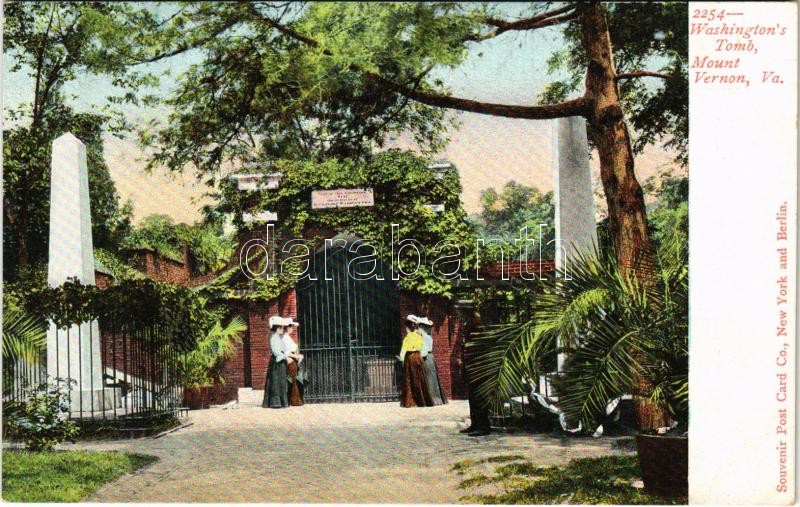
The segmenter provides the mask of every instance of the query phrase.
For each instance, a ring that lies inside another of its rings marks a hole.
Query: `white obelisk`
[[[94,285],[95,281],[86,146],[70,132],[54,140],[52,147],[48,279],[48,286],[59,286],[69,278],[75,278],[85,285]],[[71,392],[71,408],[73,412],[106,409],[101,364],[100,336],[97,322],[93,321],[58,330],[52,322],[49,327],[47,339],[47,370],[50,377],[73,378],[77,383]]]
[[[565,271],[566,276],[570,276],[570,263],[578,252],[591,253],[597,245],[597,232],[588,143],[585,119],[580,116],[555,119],[553,127],[553,157],[555,198],[555,209],[556,269]],[[565,357],[563,353],[558,356],[558,370],[561,371]]]

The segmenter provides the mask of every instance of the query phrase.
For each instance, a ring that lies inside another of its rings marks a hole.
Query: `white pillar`
[[[69,132],[54,141],[52,146],[48,280],[49,286],[59,286],[69,278],[75,278],[85,285],[94,285],[95,281],[86,149],[83,143]],[[72,411],[100,410],[106,407],[103,385],[101,361],[100,336],[97,321],[92,321],[56,331],[55,325],[50,323],[47,339],[47,370],[49,376],[75,379],[77,384],[71,394]]]
[[[553,161],[555,184],[555,208],[556,270],[566,270],[566,275],[570,276],[570,262],[577,252],[592,252],[597,243],[596,221],[589,155],[589,151],[585,119],[581,117],[570,117],[555,119],[553,127]],[[559,353],[557,368],[561,371],[565,357]]]

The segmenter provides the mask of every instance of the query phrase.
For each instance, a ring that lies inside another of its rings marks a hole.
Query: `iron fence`
[[[46,350],[36,362],[20,360],[14,363],[3,360],[3,402],[24,402],[32,389],[46,382],[61,379],[69,382],[69,417],[76,420],[131,419],[146,418],[179,413],[182,405],[182,390],[180,380],[181,367],[185,364],[185,352],[176,346],[170,334],[158,325],[134,329],[123,326],[107,325],[97,321],[58,329],[53,323],[48,330]]]

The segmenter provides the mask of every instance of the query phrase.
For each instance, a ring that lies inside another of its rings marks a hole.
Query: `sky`
[[[479,210],[481,191],[490,187],[499,188],[512,180],[548,191],[553,189],[551,162],[551,121],[508,119],[479,114],[458,112],[459,128],[448,131],[450,142],[438,158],[446,158],[458,168],[462,181],[462,203],[469,214]],[[509,32],[493,39],[473,44],[465,61],[456,69],[435,69],[435,76],[443,80],[455,96],[489,102],[532,105],[545,86],[554,77],[547,74],[547,58],[564,43],[559,28],[555,27],[520,33]],[[105,158],[122,200],[132,199],[136,223],[151,213],[166,213],[179,222],[191,223],[200,219],[199,208],[210,201],[203,195],[208,189],[190,173],[172,174],[163,169],[148,173],[144,172],[145,155],[135,142],[106,135],[104,141]],[[70,104],[78,110],[89,110],[104,103],[103,98],[115,92],[109,79],[84,74],[65,86],[65,92],[77,96]],[[23,72],[11,73],[6,62],[3,66],[3,100],[6,109],[32,100],[33,80]],[[636,171],[641,181],[666,169],[673,169],[672,154],[652,145],[636,161]],[[199,52],[168,59],[150,67],[155,71],[169,71],[172,77],[164,79],[158,93],[168,94],[178,75],[199,58]],[[164,118],[169,111],[157,108],[144,109],[130,106],[125,109],[127,120],[140,125],[152,118]],[[599,169],[596,155],[592,160],[597,191],[596,206],[600,211],[604,208],[598,180]],[[501,5],[502,14],[509,19],[521,14],[521,4]],[[169,10],[173,5],[164,3],[162,7]],[[398,142],[401,146],[406,144],[401,136]]]

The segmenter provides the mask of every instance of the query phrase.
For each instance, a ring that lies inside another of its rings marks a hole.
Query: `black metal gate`
[[[351,252],[351,244],[359,245],[352,240],[345,245],[340,241],[317,253],[314,258],[313,276],[316,280],[305,278],[297,286],[300,348],[305,357],[305,363],[308,376],[304,397],[308,403],[335,402],[367,402],[392,401],[397,399],[398,389],[395,372],[397,355],[401,344],[397,290],[387,267],[378,260],[355,267],[358,262],[350,263],[360,254]],[[369,272],[372,265],[376,267],[375,273],[382,279],[357,279],[348,273],[348,264],[351,271]]]

